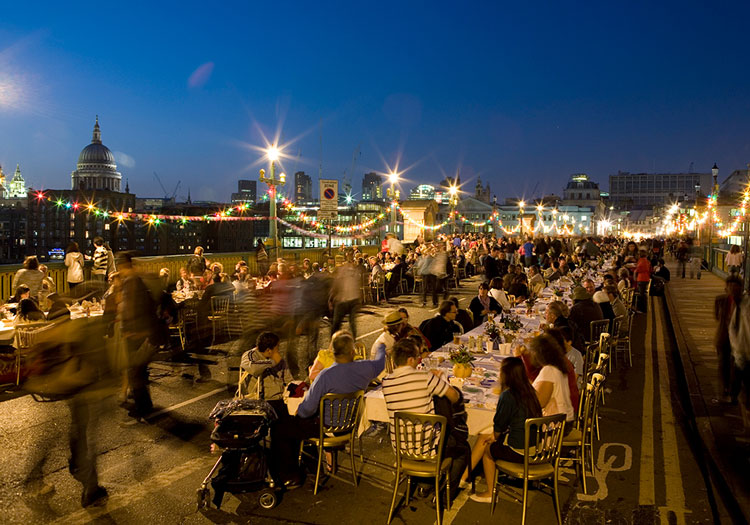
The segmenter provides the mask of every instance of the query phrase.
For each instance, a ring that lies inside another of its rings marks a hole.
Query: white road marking
[[[641,450],[639,475],[640,479],[639,492],[639,505],[655,505],[655,497],[654,464],[655,459],[654,452],[654,434],[653,410],[654,380],[652,346],[652,333],[654,328],[651,321],[651,313],[650,309],[646,320],[647,324],[644,345],[645,352],[644,367],[645,376],[644,380],[643,397]],[[654,307],[652,302],[649,307]]]
[[[148,415],[145,419],[151,419],[180,408],[193,403],[212,396],[222,392],[227,392],[226,387],[222,387],[203,394],[194,398],[192,398],[182,402],[163,409]],[[138,425],[138,421],[134,419],[123,424],[127,426]]]
[[[674,513],[678,525],[686,523],[685,514],[690,512],[686,507],[685,496],[680,465],[674,415],[672,410],[671,395],[671,385],[665,352],[668,345],[666,330],[662,330],[662,337],[663,345],[661,351],[657,350],[659,381],[661,422],[661,439],[664,462],[666,493],[666,506],[659,507],[662,524],[673,523],[668,519],[670,511]],[[656,308],[656,326],[663,326],[661,303],[653,302],[651,306]]]
[[[630,445],[619,443],[606,443],[601,446],[598,452],[597,467],[594,471],[594,476],[597,482],[598,487],[597,492],[592,495],[578,493],[577,497],[579,501],[596,501],[608,498],[608,487],[606,481],[607,475],[611,472],[619,472],[629,470],[632,466],[632,449]],[[622,465],[615,467],[613,465],[618,458],[618,454],[613,454],[605,460],[607,450],[611,447],[622,447],[624,453]]]

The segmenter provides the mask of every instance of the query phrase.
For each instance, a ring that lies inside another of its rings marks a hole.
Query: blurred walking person
[[[343,322],[344,317],[348,315],[349,319],[350,330],[355,340],[357,339],[356,316],[360,308],[361,296],[360,288],[361,278],[361,271],[353,261],[349,257],[345,264],[336,269],[331,292],[331,300],[333,307],[333,317],[331,331],[332,334],[340,330]]]
[[[723,395],[730,398],[732,387],[732,370],[733,366],[732,347],[729,338],[729,325],[733,315],[735,307],[735,300],[742,297],[742,280],[736,275],[731,275],[726,279],[725,289],[725,293],[716,297],[714,307],[715,318],[718,322],[715,338],[715,346],[719,360],[719,376],[723,389]]]
[[[133,252],[120,252],[118,256],[118,262],[119,274],[122,280],[121,299],[118,309],[118,314],[121,326],[121,337],[125,346],[128,363],[128,381],[134,401],[134,407],[129,414],[138,419],[142,418],[152,412],[153,406],[148,386],[147,370],[149,355],[149,338],[155,328],[156,316],[156,304],[144,282],[134,269],[132,262]]]

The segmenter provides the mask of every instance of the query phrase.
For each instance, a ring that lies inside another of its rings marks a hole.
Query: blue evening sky
[[[139,197],[162,194],[152,174],[157,171],[170,193],[180,179],[179,199],[190,187],[193,199],[227,201],[239,178],[256,178],[262,155],[253,148],[280,131],[281,143],[289,142],[285,171],[304,170],[317,179],[322,154],[323,177],[342,178],[359,146],[352,186],[358,194],[364,171],[407,168],[405,190],[417,183],[435,183],[460,168],[466,190],[472,191],[477,174],[499,198],[561,192],[570,174],[583,171],[607,188],[608,175],[620,170],[672,172],[707,171],[717,161],[723,176],[750,163],[750,58],[747,27],[749,2],[386,2],[147,2],[4,2],[0,16],[0,163],[9,175],[19,162],[28,181],[36,188],[68,188],[79,151],[89,143],[95,115],[99,114],[104,144],[116,153],[119,169]]]

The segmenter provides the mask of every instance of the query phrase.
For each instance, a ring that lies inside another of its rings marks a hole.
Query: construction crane
[[[168,194],[168,192],[162,182],[158,174],[154,171],[153,173],[156,180],[164,193],[164,200],[173,200],[181,184],[181,181],[178,181],[172,193],[171,198]]]
[[[353,153],[351,166],[348,173],[344,170],[343,184],[344,190],[347,196],[351,198],[351,181],[353,180],[354,174],[355,169],[358,158],[361,154],[361,142],[354,151]]]

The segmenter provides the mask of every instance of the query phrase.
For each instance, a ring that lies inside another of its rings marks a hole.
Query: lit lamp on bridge
[[[398,201],[399,193],[396,189],[399,179],[399,172],[391,171],[388,176],[390,187],[387,192],[387,196],[391,202],[391,220],[390,233],[392,233],[398,238],[396,227],[397,220],[396,215],[397,212],[396,207]]]
[[[260,169],[260,182],[267,184],[269,188],[269,238],[272,239],[273,246],[276,250],[275,254],[277,258],[280,252],[280,248],[278,236],[276,197],[277,187],[285,184],[286,175],[282,171],[277,178],[276,169],[276,164],[280,156],[280,151],[275,145],[270,147],[266,151],[266,156],[270,163],[270,176],[266,176],[266,170]]]
[[[519,236],[522,237],[523,235],[523,218],[525,203],[523,200],[520,200],[518,204],[519,208],[518,220],[519,232]]]
[[[456,222],[454,214],[456,210],[458,203],[458,189],[456,185],[451,185],[449,188],[449,196],[450,214],[453,224],[453,233],[457,232],[456,231]]]

